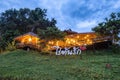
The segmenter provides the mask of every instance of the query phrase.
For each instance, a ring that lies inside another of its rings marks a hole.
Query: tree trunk
[[[115,42],[115,35],[113,33],[112,38],[112,44],[116,43]]]

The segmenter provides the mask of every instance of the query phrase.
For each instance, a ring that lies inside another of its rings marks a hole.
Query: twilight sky
[[[107,17],[113,12],[120,12],[120,0],[0,0],[0,13],[3,12],[8,9],[15,8],[17,9],[22,8],[28,8],[33,9],[37,7],[39,7],[43,9],[47,9],[47,17],[51,19],[51,18],[55,18],[57,21],[57,27],[62,30],[71,28],[73,31],[82,32],[90,32],[92,27],[94,27],[100,22],[104,21],[105,17]]]

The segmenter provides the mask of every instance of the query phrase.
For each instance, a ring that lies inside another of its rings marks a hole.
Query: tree
[[[120,32],[120,13],[111,13],[110,18],[105,18],[105,21],[98,24],[98,26],[94,27],[92,30],[103,36],[107,36],[105,35],[110,36],[111,36],[113,40],[113,42],[118,39],[118,35]]]
[[[47,18],[46,17],[47,15],[46,14],[47,10],[46,9],[36,8],[33,10],[28,9],[30,8],[20,8],[19,10],[13,9],[6,10],[6,11],[1,13],[0,16],[0,32],[2,39],[2,41],[7,42],[11,42],[13,39],[15,37],[22,34],[32,31],[36,33],[37,31],[37,29],[44,29],[44,30],[48,28],[46,27],[55,27],[56,21],[54,18],[50,20]]]
[[[45,30],[38,29],[38,36],[39,34],[40,38],[44,40],[43,44],[42,42],[43,46],[41,47],[45,48],[46,46],[47,43],[48,45],[48,41],[55,40],[63,40],[66,34],[62,31],[61,31],[56,27],[47,27],[47,29]]]
[[[111,36],[112,37],[112,41],[114,44],[115,40],[117,40],[119,32],[120,33],[120,13],[111,13],[110,17],[109,18],[105,18],[105,21],[98,24],[98,26],[95,27],[92,30],[103,36]],[[111,67],[111,64],[109,63],[106,64],[106,68],[110,68]],[[120,49],[117,50],[119,52],[118,50]],[[112,50],[112,51],[114,51]],[[113,49],[113,48],[112,48]],[[115,48],[114,49],[115,49]]]

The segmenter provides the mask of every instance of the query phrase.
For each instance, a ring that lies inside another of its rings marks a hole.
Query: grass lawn
[[[99,54],[95,55],[91,53],[87,52],[88,53],[83,54],[83,58],[81,60],[80,56],[59,56],[41,55],[36,52],[32,51],[29,52],[21,50],[16,50],[16,51],[4,53],[5,54],[0,54],[0,80],[38,80],[120,80],[120,55],[116,54],[109,54],[109,52],[103,52],[105,51],[99,52],[98,52]],[[104,67],[106,66],[105,65],[108,63],[110,63],[112,67],[108,69]],[[100,55],[101,52],[104,55]],[[108,55],[105,55],[106,53]]]

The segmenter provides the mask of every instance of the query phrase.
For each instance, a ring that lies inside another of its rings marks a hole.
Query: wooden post
[[[93,40],[93,51],[95,54],[95,40]]]
[[[30,51],[30,49],[31,48],[27,47],[27,51]]]

